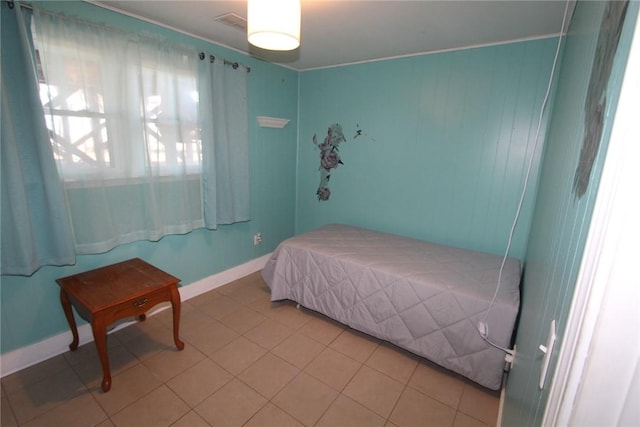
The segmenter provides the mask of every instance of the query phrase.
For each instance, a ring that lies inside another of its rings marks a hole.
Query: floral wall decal
[[[320,183],[316,192],[319,201],[327,201],[330,197],[331,193],[328,185],[331,175],[331,170],[336,168],[343,163],[339,155],[339,144],[346,141],[341,124],[333,124],[328,128],[327,135],[320,144],[315,133],[313,136],[313,142],[320,151],[320,166],[319,168],[321,176]],[[353,138],[355,139],[361,136],[367,136],[357,124],[357,129]]]
[[[331,178],[331,169],[334,169],[343,164],[338,153],[338,148],[341,142],[347,141],[342,131],[342,127],[337,123],[330,126],[327,131],[327,135],[322,143],[318,145],[318,139],[314,133],[313,138],[313,142],[320,151],[320,184],[316,193],[318,200],[324,201],[328,200],[331,195],[331,190],[329,190],[329,178]]]
[[[365,132],[360,128],[359,124],[356,124],[356,132],[353,138],[354,140],[358,138],[359,137],[365,137],[371,140],[371,141],[375,142],[375,139],[371,137],[366,133],[362,133]]]
[[[346,141],[340,124],[333,124],[328,129],[327,134],[322,143],[318,143],[316,133],[313,137],[313,142],[320,150],[320,169],[321,176],[320,183],[316,193],[319,201],[325,201],[329,199],[331,194],[328,185],[331,170],[336,168],[343,163],[338,153],[340,143]]]

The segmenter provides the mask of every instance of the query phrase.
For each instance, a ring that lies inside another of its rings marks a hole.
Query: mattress
[[[466,377],[482,386],[496,390],[501,386],[505,364],[505,353],[486,342],[479,334],[477,324],[486,317],[491,342],[501,347],[509,346],[519,307],[520,262],[510,257],[506,260],[498,292],[493,303],[502,257],[344,225],[332,224],[288,239],[281,243],[266,263],[262,275],[270,289],[272,301],[287,299],[332,318],[350,327],[391,343]]]

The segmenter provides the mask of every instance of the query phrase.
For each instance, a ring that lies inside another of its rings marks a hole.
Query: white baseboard
[[[51,358],[68,351],[72,338],[72,333],[68,331],[27,346],[0,355],[0,378],[8,375]],[[271,254],[268,254],[237,266],[179,288],[182,302],[262,269]],[[89,324],[83,324],[78,330],[80,345],[93,341],[93,335]],[[112,333],[136,322],[128,321],[120,324],[108,333]],[[168,307],[151,310],[147,315],[151,316]]]

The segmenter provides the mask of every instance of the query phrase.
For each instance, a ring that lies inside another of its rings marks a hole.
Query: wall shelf
[[[258,124],[259,122],[260,127],[277,128],[283,128],[288,124],[290,120],[288,119],[277,118],[262,116],[257,116]]]

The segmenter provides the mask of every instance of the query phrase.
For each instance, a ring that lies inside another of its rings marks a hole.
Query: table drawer
[[[104,313],[107,324],[111,323],[121,318],[138,316],[145,313],[159,303],[164,302],[171,301],[171,295],[170,288],[164,288],[147,295],[131,300],[123,302],[113,307],[106,309]]]

